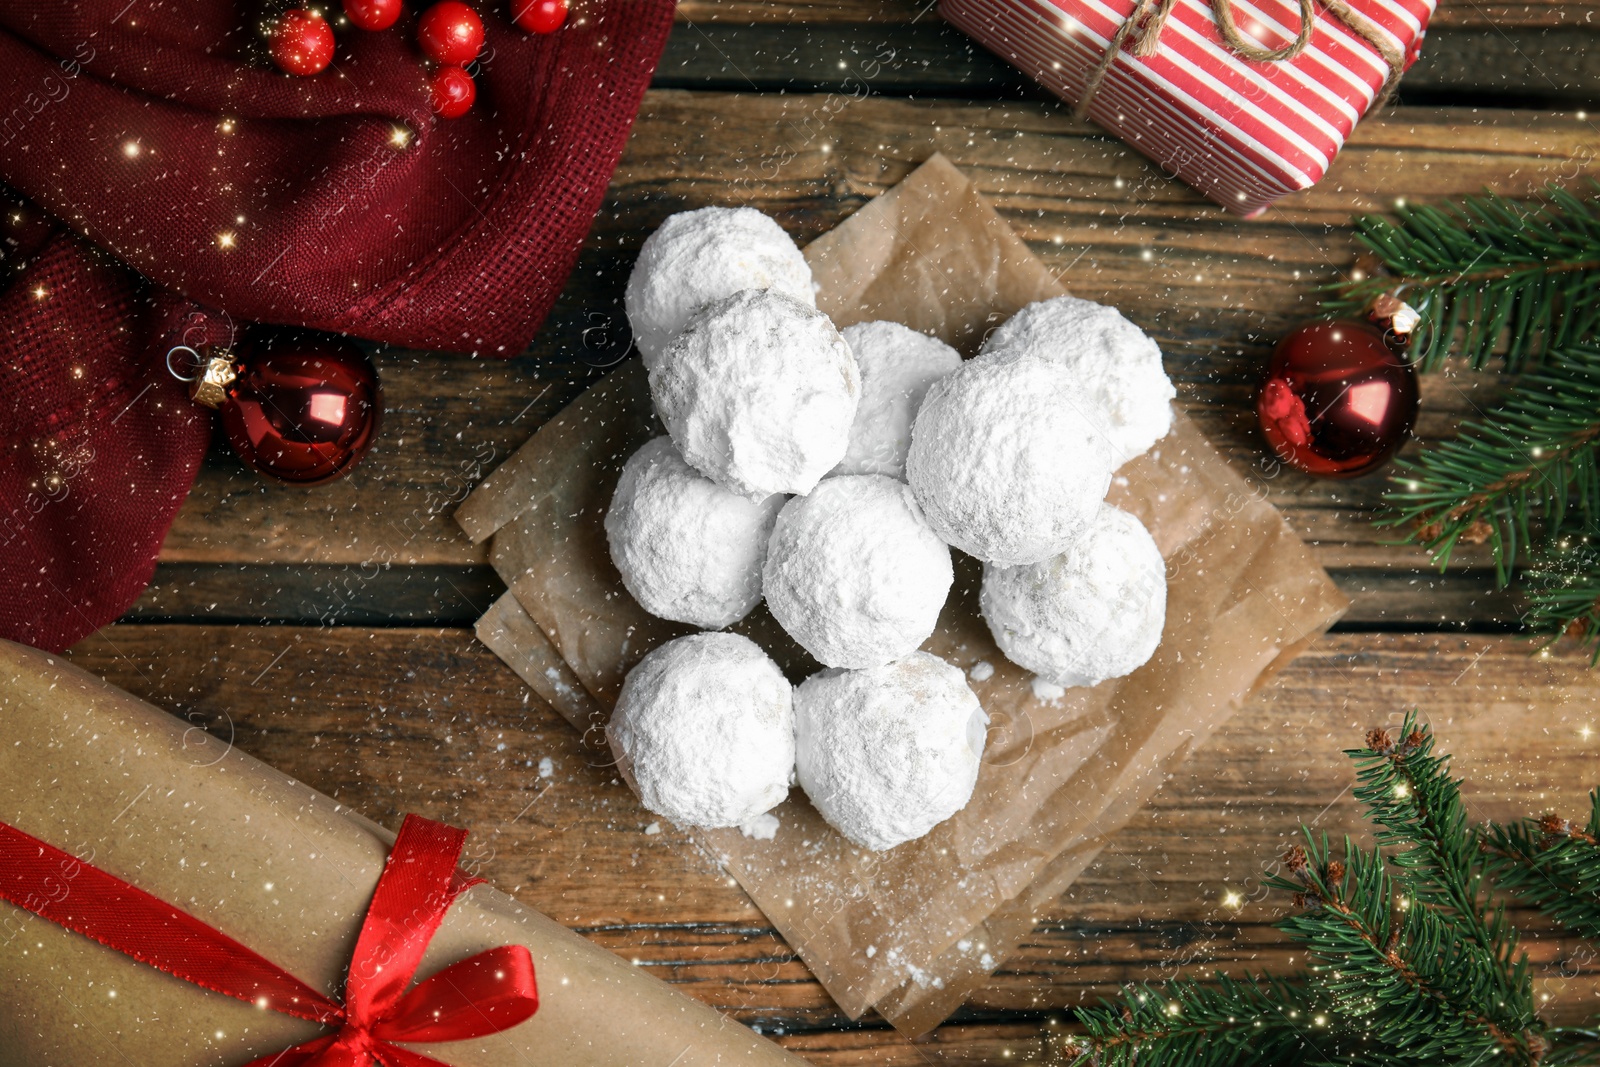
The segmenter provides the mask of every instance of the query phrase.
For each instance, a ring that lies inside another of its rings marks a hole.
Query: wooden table
[[[125,619],[75,648],[75,660],[386,823],[409,810],[471,826],[482,869],[499,886],[820,1064],[1041,1061],[1062,1011],[1125,980],[1224,967],[1288,968],[1293,955],[1269,923],[1287,904],[1260,891],[1260,878],[1302,820],[1334,833],[1360,830],[1343,749],[1408,706],[1423,707],[1468,777],[1474,817],[1579,810],[1600,750],[1600,675],[1571,653],[1537,658],[1516,631],[1516,596],[1495,591],[1484,554],[1464,551],[1443,576],[1369,524],[1383,479],[1323,483],[1264,468],[1249,416],[1250,391],[1274,339],[1315,310],[1318,286],[1352,261],[1351,213],[1487,188],[1516,194],[1597,172],[1600,126],[1581,109],[1600,102],[1599,3],[1448,4],[1391,112],[1362,124],[1327,180],[1251,223],[1226,216],[1086,124],[938,19],[929,0],[686,1],[608,198],[555,315],[525,356],[505,363],[393,350],[378,354],[388,407],[383,435],[362,468],[344,482],[314,491],[265,486],[222,451],[212,455],[165,543],[154,584]],[[469,626],[502,586],[448,516],[468,489],[626,350],[620,289],[641,239],[671,211],[712,203],[752,203],[806,240],[828,229],[938,150],[960,165],[1078,295],[1118,305],[1160,340],[1183,405],[1286,514],[1355,603],[1347,618],[1195,756],[1050,913],[983,991],[924,1045],[910,1045],[876,1019],[846,1020],[746,897],[674,832],[644,833],[652,819],[606,769],[592,766],[571,730],[474,639]],[[1553,1013],[1565,1019],[1600,1009],[1600,966],[1547,936],[1531,945]],[[1493,376],[1453,375],[1426,379],[1420,435],[1437,439],[1497,392]]]

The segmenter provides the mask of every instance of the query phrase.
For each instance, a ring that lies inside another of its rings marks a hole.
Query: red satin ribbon
[[[428,945],[449,906],[461,892],[483,880],[460,875],[456,868],[466,832],[407,814],[372,897],[348,970],[343,1005],[321,994],[235,940],[140,889],[0,821],[0,898],[190,983],[272,1010],[338,1028],[337,1032],[253,1061],[250,1067],[448,1067],[440,1061],[397,1046],[393,1041],[426,1042],[463,1040],[503,1031],[531,1017],[539,1008],[534,966],[526,946],[496,947],[447,967],[407,991]]]

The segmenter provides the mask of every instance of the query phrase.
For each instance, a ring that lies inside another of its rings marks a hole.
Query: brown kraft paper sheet
[[[316,988],[336,994],[393,835],[332,800],[176,718],[51,655],[0,641],[0,720],[6,725],[6,744],[0,747],[0,819],[132,883],[237,939]],[[611,1065],[783,1067],[803,1061],[496,890],[479,884],[452,905],[428,950],[418,977],[496,945],[523,944],[533,955],[541,1004],[533,1018],[501,1034],[477,1040],[411,1046],[456,1067]],[[5,902],[0,904],[0,1066],[128,1064],[180,1067],[244,1063],[327,1032],[311,1023],[264,1010],[167,975]]]
[[[1003,659],[977,612],[978,563],[957,553],[956,584],[927,649],[966,669],[987,662],[994,674],[972,683],[992,721],[983,767],[970,805],[924,838],[877,855],[854,847],[824,823],[796,789],[779,809],[780,829],[773,841],[750,840],[736,831],[694,831],[693,837],[734,875],[852,1018],[873,1007],[908,1035],[928,1031],[976,989],[1033,926],[1036,913],[1065,889],[1183,758],[1346,609],[1347,603],[1271,505],[1226,463],[1188,418],[1179,413],[1169,436],[1117,473],[1109,499],[1146,523],[1169,565],[1167,628],[1153,660],[1128,677],[1056,696],[1035,694],[1030,675]],[[547,678],[555,657],[604,709],[611,707],[627,670],[650,649],[689,628],[650,617],[626,593],[609,559],[602,522],[622,462],[656,433],[643,369],[632,360],[589,390],[535,436],[513,460],[515,477],[493,478],[464,505],[481,519],[465,526],[478,538],[495,534],[491,558],[524,612],[499,612],[496,650],[543,666],[517,668]],[[1027,303],[1066,291],[954,167],[938,155],[806,250],[824,308],[840,326],[884,317],[937,335],[971,355],[987,331]],[[755,638],[797,680],[816,668],[761,608],[733,629]]]

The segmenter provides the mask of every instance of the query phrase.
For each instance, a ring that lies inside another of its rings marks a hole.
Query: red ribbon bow
[[[446,967],[407,991],[428,945],[449,906],[461,892],[483,880],[460,874],[456,868],[466,832],[407,814],[372,897],[347,973],[344,1004],[330,999],[226,935],[140,889],[0,821],[0,898],[183,980],[265,1008],[337,1028],[337,1032],[253,1061],[248,1067],[445,1067],[442,1062],[391,1043],[465,1040],[507,1030],[532,1016],[538,1009],[534,964],[525,945],[494,948]]]

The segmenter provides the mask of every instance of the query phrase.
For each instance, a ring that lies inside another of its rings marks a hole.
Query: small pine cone
[[[1283,856],[1282,861],[1290,872],[1296,875],[1302,874],[1308,866],[1307,856],[1303,847],[1299,845],[1294,845]]]
[[[1416,536],[1419,541],[1427,542],[1437,538],[1443,533],[1443,526],[1440,522],[1423,523],[1419,522],[1416,526]]]
[[[1308,901],[1307,893],[1297,892],[1292,895],[1292,903],[1297,908],[1306,908]]]
[[[1421,729],[1414,729],[1405,739],[1403,743],[1404,749],[1407,754],[1420,748],[1426,740],[1427,735],[1425,731]]]
[[[1386,755],[1391,753],[1394,748],[1393,742],[1387,730],[1380,728],[1374,728],[1368,732],[1366,737],[1367,747],[1372,751]]]
[[[1541,817],[1539,821],[1539,827],[1543,833],[1551,837],[1566,836],[1570,833],[1570,823],[1555,812],[1550,812]]]
[[[1578,640],[1586,639],[1590,634],[1592,629],[1591,620],[1581,617],[1570,620],[1563,632],[1566,637]]]
[[[1333,860],[1328,865],[1325,874],[1325,884],[1332,885],[1342,883],[1346,872],[1345,864],[1341,861]]]
[[[1489,539],[1493,531],[1491,525],[1482,520],[1476,520],[1468,525],[1460,534],[1460,540],[1472,544],[1483,544]]]

